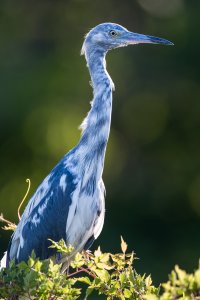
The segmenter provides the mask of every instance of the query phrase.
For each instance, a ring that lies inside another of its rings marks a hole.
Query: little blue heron
[[[33,249],[37,257],[44,259],[56,254],[56,250],[49,247],[51,243],[49,239],[56,241],[64,239],[65,243],[74,247],[74,253],[90,247],[93,242],[99,235],[103,227],[105,210],[104,195],[105,190],[102,178],[106,148],[109,136],[111,120],[112,102],[112,92],[114,85],[106,69],[106,65],[105,56],[108,51],[116,48],[138,43],[158,44],[173,45],[170,41],[156,37],[134,33],[117,24],[111,23],[103,23],[90,30],[86,36],[82,47],[81,54],[85,55],[91,78],[93,90],[93,99],[89,113],[81,125],[82,133],[79,143],[70,151],[65,156],[55,167],[39,186],[26,207],[16,230],[13,234],[9,244],[7,252],[2,260],[8,266],[9,262],[14,259],[17,263],[27,260]]]

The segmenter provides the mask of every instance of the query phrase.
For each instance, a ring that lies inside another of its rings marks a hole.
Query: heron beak
[[[126,37],[126,43],[129,44],[138,44],[142,43],[153,44],[159,44],[170,45],[174,45],[173,43],[165,39],[164,39],[157,37],[146,35],[130,32],[129,31]]]

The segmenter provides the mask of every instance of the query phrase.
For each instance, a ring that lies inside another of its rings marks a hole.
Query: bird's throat
[[[94,172],[97,176],[97,180],[101,178],[103,170],[106,147],[108,141],[110,130],[111,119],[112,105],[112,81],[106,70],[105,63],[105,55],[97,54],[94,58],[91,54],[87,60],[89,70],[91,77],[93,89],[93,100],[91,104],[91,108],[81,127],[83,131],[78,147],[79,147],[82,153],[84,163],[91,168],[90,172]]]

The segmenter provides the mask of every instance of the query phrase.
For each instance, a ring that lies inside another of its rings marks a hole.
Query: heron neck
[[[113,84],[111,79],[109,75],[106,70],[105,53],[97,52],[95,53],[90,53],[90,55],[86,55],[87,63],[91,77],[93,89],[93,100],[91,104],[91,108],[87,116],[81,125],[83,132],[78,146],[81,154],[86,165],[90,166],[90,170],[89,173],[97,175],[95,176],[98,181],[101,177],[103,170],[106,147],[109,136],[110,130],[111,117],[112,107],[112,88]]]
[[[106,69],[106,59],[105,61],[106,52],[103,50],[97,49],[99,50],[95,50],[88,53],[86,51],[86,58],[87,64],[91,78],[93,88],[94,98],[95,96],[95,92],[98,92],[100,86],[101,87],[103,86],[101,85],[107,84],[110,88],[111,90],[111,92],[114,87],[114,85],[111,78],[108,73]]]

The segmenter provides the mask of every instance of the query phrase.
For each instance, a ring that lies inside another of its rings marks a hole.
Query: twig
[[[26,193],[21,202],[19,206],[18,207],[18,212],[17,210],[18,213],[18,217],[20,221],[21,219],[20,210],[22,205],[23,205],[24,202],[30,190],[31,183],[30,179],[26,179],[27,184],[28,182],[28,187]]]
[[[96,275],[91,272],[87,269],[83,267],[79,267],[76,271],[68,275],[67,276],[67,277],[71,277],[81,272],[84,272],[90,275],[91,277],[96,278]]]
[[[81,272],[83,272],[83,270],[79,269],[76,270],[76,271],[70,274],[67,274],[67,276],[68,278],[73,276]]]
[[[3,222],[7,224],[8,225],[1,228],[4,230],[9,230],[14,231],[16,228],[17,227],[16,224],[11,222],[3,217],[3,214],[1,214],[0,217],[0,222]]]
[[[4,218],[3,214],[1,214],[0,217],[0,222],[2,222],[8,224],[1,228],[4,230],[8,230],[15,231],[17,226],[16,225],[16,224]],[[28,187],[26,193],[21,202],[18,208],[18,217],[20,221],[21,219],[20,210],[30,190],[31,183],[30,179],[26,179],[27,184],[28,182]]]
[[[88,270],[88,269],[83,268],[85,267],[80,267],[81,270],[89,274],[91,277],[96,278],[96,275]]]

